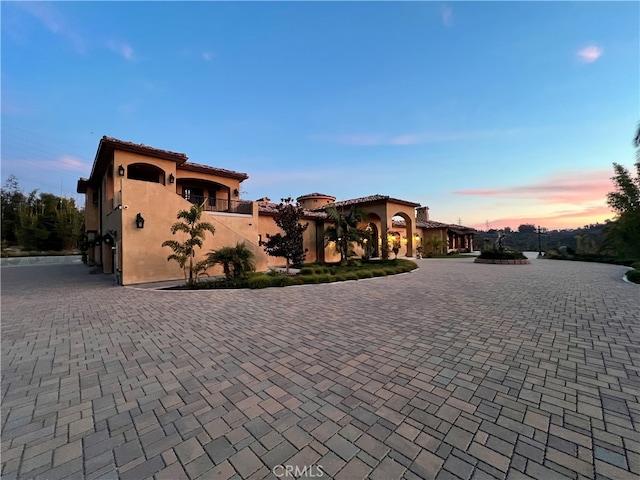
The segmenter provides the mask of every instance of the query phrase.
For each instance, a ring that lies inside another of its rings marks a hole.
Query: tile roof
[[[336,202],[320,207],[314,210],[323,210],[329,207],[341,207],[382,201],[386,201],[410,206],[415,207],[421,206],[419,203],[412,202],[400,199],[393,198],[387,195],[376,194],[369,196],[352,199]]]
[[[182,170],[193,171],[203,173],[208,173],[230,178],[238,179],[242,181],[249,178],[248,174],[206,165],[196,163],[188,161],[178,166],[178,170]]]
[[[298,199],[303,199],[317,197],[324,197],[335,198],[334,196],[320,193],[316,192],[312,193],[311,193],[303,195],[298,197]]]
[[[270,215],[275,215],[277,212],[277,207],[279,204],[271,202],[264,202],[258,201],[258,212],[263,214]],[[308,218],[325,219],[327,216],[325,212],[320,211],[303,209],[303,217]]]
[[[418,227],[428,229],[442,228],[446,228],[455,231],[459,233],[467,233],[471,231],[477,231],[471,227],[467,227],[460,225],[452,224],[448,224],[431,220],[426,221],[416,221],[415,224]],[[398,227],[405,227],[405,220],[393,220],[393,226]]]
[[[101,140],[100,146],[104,145],[126,151],[145,154],[151,156],[167,159],[172,159],[177,161],[180,163],[186,162],[188,159],[187,155],[183,153],[179,153],[171,151],[148,146],[144,144],[137,144],[132,142],[126,141],[104,135]]]

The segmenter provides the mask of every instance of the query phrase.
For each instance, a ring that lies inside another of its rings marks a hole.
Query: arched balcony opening
[[[163,169],[155,165],[144,163],[135,163],[127,166],[127,179],[157,183],[165,185],[165,173]]]

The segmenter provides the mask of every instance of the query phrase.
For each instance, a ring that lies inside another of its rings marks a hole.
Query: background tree
[[[351,257],[355,255],[354,244],[364,247],[366,243],[365,240],[370,241],[370,236],[367,230],[358,228],[358,224],[365,220],[365,214],[353,205],[348,211],[340,210],[334,207],[330,207],[326,211],[328,219],[333,222],[333,226],[327,227],[324,234],[326,242],[334,242],[335,246],[336,252],[340,254],[340,263],[344,265]]]
[[[3,246],[14,245],[18,244],[17,233],[19,210],[25,203],[25,196],[20,190],[17,179],[14,175],[10,175],[5,182],[0,193],[0,198],[2,215],[1,232]]]
[[[17,179],[14,175],[10,175],[4,185],[0,197],[2,204],[2,243],[4,247],[15,245],[26,251],[51,251],[72,250],[80,247],[83,237],[83,212],[76,207],[74,199],[69,199],[48,193],[39,193],[35,190],[26,195],[20,191]]]
[[[536,226],[532,224],[521,224],[518,228],[518,232],[521,233],[535,233],[536,231]],[[506,227],[504,231],[507,231]]]
[[[637,160],[635,164],[635,177],[624,167],[618,163],[613,163],[614,173],[613,180],[616,190],[607,194],[607,203],[617,214],[617,219],[608,226],[608,239],[618,257],[640,259],[640,125],[634,138],[633,143],[638,150]]]
[[[167,257],[168,261],[175,260],[185,272],[185,279],[188,285],[193,285],[197,280],[197,276],[205,270],[208,265],[207,260],[203,260],[194,265],[193,261],[196,251],[196,247],[201,248],[207,232],[215,233],[215,228],[211,223],[205,222],[199,222],[204,208],[198,205],[194,205],[188,210],[182,210],[177,215],[178,222],[174,223],[171,228],[172,235],[181,232],[189,236],[184,242],[179,242],[175,240],[168,240],[162,243],[163,247],[168,246],[175,252]]]
[[[276,257],[282,257],[286,259],[286,271],[288,275],[290,265],[299,266],[303,264],[306,256],[306,251],[303,246],[303,233],[308,227],[308,223],[304,224],[300,223],[304,212],[301,206],[290,197],[281,200],[274,218],[275,224],[284,232],[273,235],[266,234],[267,240],[259,243],[268,255]]]

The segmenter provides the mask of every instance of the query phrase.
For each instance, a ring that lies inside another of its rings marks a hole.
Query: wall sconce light
[[[118,172],[119,176],[124,176],[125,174],[125,169],[121,164],[118,168]]]
[[[238,189],[234,189],[233,191],[233,195],[236,197],[240,196],[239,195],[239,191]]]
[[[175,179],[174,175],[171,173],[170,172],[169,179],[169,183],[172,184],[174,183]]]
[[[141,229],[144,228],[144,224],[145,220],[144,219],[141,215],[141,213],[138,213],[136,217],[136,227]]]

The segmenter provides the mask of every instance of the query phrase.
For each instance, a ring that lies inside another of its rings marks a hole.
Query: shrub
[[[345,280],[358,280],[359,276],[356,272],[346,272],[348,273],[344,274]]]
[[[637,261],[635,262],[631,265],[629,265],[633,268],[637,270],[640,270],[640,261]]]
[[[634,270],[636,269],[627,271],[626,275],[628,280],[634,283],[640,284],[640,270]]]
[[[288,275],[277,275],[279,276],[274,276],[270,278],[271,282],[271,286],[278,287],[283,287],[293,285],[293,278]]]
[[[364,271],[359,271],[357,274],[358,277],[362,279],[363,278],[371,278],[373,277],[373,273],[372,270],[362,270]]]
[[[320,283],[320,279],[319,275],[308,275],[301,277],[300,277],[304,282],[306,284],[315,284]]]
[[[331,275],[327,273],[325,273],[317,275],[318,281],[317,283],[329,283],[333,281],[334,279]]]
[[[372,275],[375,277],[386,276],[387,274],[386,270],[381,269],[377,269],[372,271]]]
[[[247,280],[248,287],[252,289],[259,289],[268,287],[272,286],[273,278],[277,277],[270,277],[265,275],[263,276],[256,276],[252,277]]]

